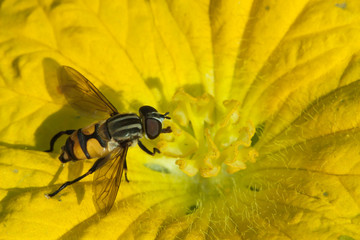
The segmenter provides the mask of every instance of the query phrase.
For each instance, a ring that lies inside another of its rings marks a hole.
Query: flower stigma
[[[172,120],[170,124],[174,134],[169,134],[166,138],[157,144],[163,154],[177,159],[175,163],[187,175],[192,177],[198,174],[204,178],[209,178],[218,176],[222,172],[232,174],[247,168],[247,162],[255,162],[258,155],[257,151],[251,147],[251,141],[255,133],[255,128],[252,122],[243,119],[241,115],[241,105],[239,101],[235,100],[225,100],[221,106],[217,106],[214,97],[206,93],[198,97],[192,96],[181,89],[174,94],[172,101],[173,107],[171,114]]]

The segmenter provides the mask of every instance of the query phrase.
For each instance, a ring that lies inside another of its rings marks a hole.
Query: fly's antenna
[[[162,115],[162,117],[168,119],[172,119],[168,116],[166,116],[170,113],[168,112],[166,112],[166,113]]]

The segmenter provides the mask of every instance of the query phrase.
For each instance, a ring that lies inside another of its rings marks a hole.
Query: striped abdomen
[[[63,152],[60,156],[59,159],[63,162],[94,158],[100,158],[105,156],[120,144],[124,142],[131,142],[142,137],[142,127],[140,118],[135,114],[118,114],[101,123],[93,124],[85,128],[80,129],[71,134],[62,148]]]

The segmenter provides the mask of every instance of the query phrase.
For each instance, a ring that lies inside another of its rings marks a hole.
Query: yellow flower
[[[360,4],[358,0],[334,1],[253,1],[249,0],[239,1],[50,1],[5,0],[0,3],[0,114],[1,123],[0,146],[0,223],[0,239],[168,239],[360,239],[360,160],[359,156],[360,96]],[[79,114],[68,106],[57,88],[55,69],[60,65],[69,65],[83,74],[97,86],[121,112],[136,112],[141,105],[152,105],[161,112],[170,112],[173,134],[163,134],[158,141],[146,141],[146,146],[157,146],[163,152],[152,158],[136,147],[130,148],[127,158],[129,183],[122,181],[116,202],[106,217],[99,217],[92,202],[92,177],[88,177],[49,200],[43,197],[68,179],[73,179],[90,168],[94,160],[62,165],[57,158],[65,138],[61,138],[53,154],[44,153],[52,136],[59,131],[84,127],[97,120]]]

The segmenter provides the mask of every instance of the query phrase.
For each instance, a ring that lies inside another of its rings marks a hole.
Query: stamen
[[[163,154],[177,158],[176,163],[183,172],[191,177],[198,173],[205,178],[214,177],[219,175],[221,168],[226,166],[226,172],[233,173],[245,169],[247,162],[254,162],[258,154],[256,150],[251,147],[251,140],[255,133],[255,128],[253,124],[250,120],[242,118],[240,102],[235,100],[227,100],[223,102],[223,106],[216,106],[214,99],[211,95],[205,94],[199,97],[193,97],[181,89],[174,95],[173,100],[174,106],[171,112],[173,119],[170,123],[173,133],[166,135],[167,139],[158,143],[157,147],[161,150]]]

